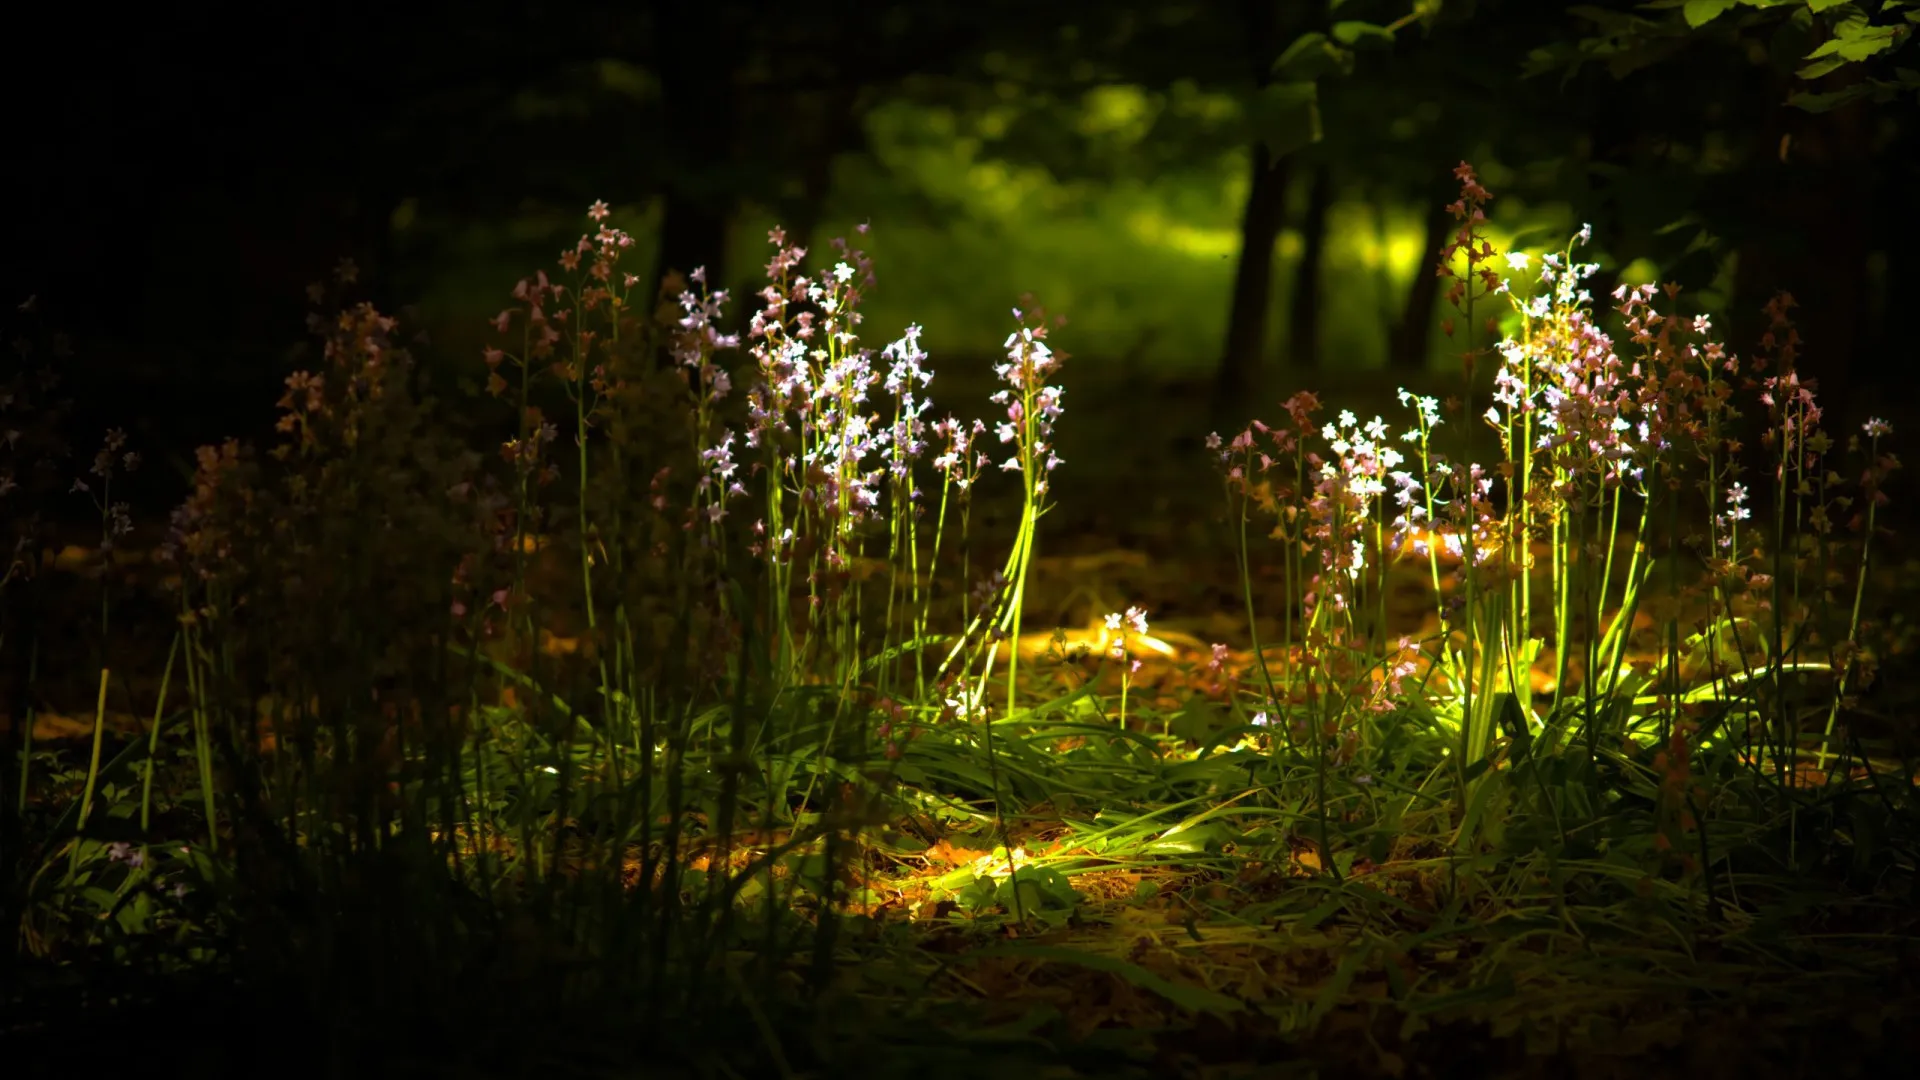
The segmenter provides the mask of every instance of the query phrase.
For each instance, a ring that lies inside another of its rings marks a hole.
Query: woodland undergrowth
[[[1156,635],[1143,602],[1080,632],[1033,625],[1028,584],[1053,511],[1074,497],[1054,428],[1068,422],[1062,322],[1021,301],[980,418],[939,411],[921,328],[870,348],[860,308],[879,275],[853,242],[814,257],[778,231],[745,320],[701,270],[652,286],[621,267],[632,241],[597,203],[579,241],[513,289],[481,362],[490,419],[460,433],[426,397],[395,320],[350,297],[352,266],[313,291],[314,362],[287,378],[271,443],[208,446],[143,580],[169,611],[164,666],[132,683],[114,651],[134,522],[114,488],[139,461],[117,430],[82,471],[61,452],[57,342],[22,339],[0,396],[0,505],[7,508],[4,651],[16,675],[0,785],[0,902],[14,1035],[77,1053],[59,1017],[74,1007],[219,1026],[224,1010],[282,1026],[322,1073],[419,1062],[515,1071],[671,1072],[721,1076],[920,1071],[1037,1054],[1098,1075],[1237,1054],[1308,1061],[1327,1046],[1369,1070],[1405,1071],[1473,1023],[1544,1055],[1623,1042],[1683,1047],[1700,1022],[1660,1005],[1789,1001],[1806,1026],[1873,1035],[1905,998],[1874,989],[1912,978],[1915,823],[1909,720],[1862,703],[1885,651],[1862,601],[1883,577],[1885,480],[1897,466],[1885,423],[1830,433],[1783,295],[1753,352],[1736,356],[1673,285],[1588,295],[1587,229],[1555,253],[1498,252],[1483,233],[1488,193],[1463,164],[1456,236],[1443,255],[1461,390],[1447,403],[1402,391],[1399,417],[1326,416],[1311,393],[1287,399],[1279,420],[1212,437],[1245,634],[1192,649]],[[79,739],[35,738],[49,668],[86,660],[43,652],[48,515],[85,497],[101,522],[87,619],[98,645]],[[981,528],[976,497],[1015,506],[1010,531]]]

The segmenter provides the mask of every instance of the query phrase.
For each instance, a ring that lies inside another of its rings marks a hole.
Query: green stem
[[[155,758],[157,754],[158,738],[164,714],[164,708],[174,664],[180,650],[181,634],[176,631],[164,669],[155,708],[154,718],[150,728],[146,760],[143,767],[141,813],[141,830],[144,835],[150,830],[150,812]]]
[[[38,649],[39,640],[36,632],[30,641],[26,699],[23,711],[22,746],[20,753],[20,777],[16,811],[17,815],[24,817],[27,809],[33,750],[34,731],[37,721],[37,709],[32,691],[37,681]]]
[[[109,681],[109,670],[102,666],[100,673],[99,686],[92,735],[90,758],[76,828],[75,842],[70,850],[69,877],[77,870],[81,842],[91,811],[99,773],[104,737],[104,713]]]

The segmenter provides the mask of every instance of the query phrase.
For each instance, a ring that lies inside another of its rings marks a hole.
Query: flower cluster
[[[491,345],[483,349],[483,359],[488,369],[487,391],[498,397],[510,388],[502,368],[519,371],[521,406],[528,407],[529,384],[539,361],[576,404],[578,425],[590,428],[606,401],[621,388],[604,354],[619,336],[623,314],[638,276],[618,270],[620,259],[635,244],[631,235],[606,223],[612,212],[605,202],[596,200],[585,212],[594,225],[558,256],[559,269],[574,277],[572,286],[553,281],[543,269],[517,282],[510,295],[517,305],[504,309],[490,321],[495,332],[505,337],[517,323],[522,331],[517,351]],[[522,428],[520,458],[537,449],[539,443],[529,436],[538,423],[530,420]],[[708,298],[690,301],[683,292],[682,304],[696,306]],[[685,334],[676,339],[676,356],[687,338]],[[603,321],[601,330],[587,324],[594,317]],[[713,299],[716,307],[726,299],[722,292]]]
[[[1486,218],[1484,206],[1494,197],[1480,183],[1472,166],[1463,162],[1452,171],[1461,184],[1461,197],[1445,209],[1459,224],[1454,237],[1440,251],[1437,269],[1438,276],[1450,279],[1446,301],[1471,321],[1475,300],[1500,292],[1505,284],[1493,266],[1495,251],[1481,231]],[[1470,382],[1476,357],[1474,350],[1468,349],[1462,355],[1463,367]],[[1457,328],[1452,317],[1442,321],[1443,332],[1451,339]],[[1455,258],[1463,258],[1463,268],[1455,269]]]
[[[969,425],[950,416],[932,425],[932,433],[945,440],[945,449],[931,461],[943,478],[965,495],[977,482],[980,472],[990,464],[989,455],[975,447],[975,440],[988,431],[984,422],[976,419]]]
[[[1484,417],[1500,434],[1511,458],[1540,451],[1552,459],[1554,494],[1563,499],[1575,498],[1589,480],[1614,487],[1628,476],[1640,479],[1644,465],[1636,458],[1627,416],[1632,409],[1638,380],[1629,381],[1611,338],[1592,320],[1590,292],[1582,284],[1598,271],[1598,264],[1574,262],[1568,255],[1549,253],[1541,258],[1540,291],[1527,302],[1514,298],[1522,319],[1519,335],[1506,337],[1497,347],[1504,361],[1495,374],[1494,402]],[[1584,228],[1575,242],[1590,234]]]
[[[1443,423],[1437,398],[1415,396],[1402,387],[1398,392],[1399,402],[1416,410],[1416,424],[1401,434],[1402,441],[1416,444],[1421,475],[1417,476],[1410,470],[1389,471],[1388,476],[1394,485],[1393,500],[1399,510],[1392,522],[1392,548],[1396,551],[1408,546],[1417,556],[1431,556],[1429,527],[1433,519],[1436,491],[1450,470],[1446,462],[1432,451],[1431,442],[1433,430]]]
[[[1862,425],[1862,431],[1869,441],[1866,451],[1870,461],[1863,471],[1859,482],[1861,491],[1865,495],[1869,510],[1886,505],[1889,500],[1884,488],[1889,475],[1902,466],[1896,455],[1880,446],[1880,440],[1891,433],[1891,426],[1884,420],[1872,417]],[[1870,519],[1866,517],[1866,510],[1854,519],[1855,528],[1865,528]]]
[[[726,515],[726,502],[746,495],[733,454],[734,430],[717,425],[716,412],[732,390],[731,376],[716,358],[719,351],[737,348],[740,336],[722,332],[720,325],[729,296],[726,290],[709,290],[706,268],[698,267],[687,277],[696,289],[680,289],[676,301],[682,314],[674,326],[669,349],[679,372],[686,381],[692,408],[696,450],[702,469],[697,481],[693,516],[716,526]]]
[[[1366,701],[1365,710],[1377,714],[1392,712],[1405,697],[1405,681],[1419,673],[1421,655],[1420,648],[1409,638],[1404,636],[1399,638],[1391,653],[1382,661],[1374,676]]]
[[[1328,431],[1332,459],[1308,458],[1317,468],[1317,478],[1307,505],[1307,536],[1318,551],[1325,597],[1336,610],[1345,610],[1357,575],[1368,566],[1369,526],[1378,520],[1387,480],[1405,457],[1389,443],[1389,429],[1377,415],[1363,426],[1351,411],[1342,411]]]
[[[1036,503],[1044,504],[1051,474],[1062,462],[1052,445],[1053,425],[1062,412],[1062,387],[1047,384],[1066,357],[1055,353],[1046,342],[1048,328],[1045,313],[1037,308],[1024,312],[1017,307],[1012,313],[1020,325],[1003,343],[1008,359],[995,366],[995,374],[1005,386],[991,396],[992,402],[1005,408],[1006,419],[995,427],[999,442],[1012,445],[1014,453],[1001,464],[1002,470],[1021,473]]]
[[[1104,618],[1103,642],[1108,656],[1117,661],[1129,661],[1129,672],[1136,672],[1140,666],[1140,661],[1133,657],[1128,647],[1129,637],[1144,637],[1148,632],[1148,624],[1144,608],[1130,605],[1124,613],[1109,613]]]
[[[922,417],[932,403],[919,392],[931,383],[933,374],[925,365],[928,356],[920,347],[921,326],[915,324],[908,327],[901,338],[883,347],[881,355],[890,362],[883,386],[896,402],[895,415],[888,431],[889,467],[896,482],[903,485],[911,483],[911,464],[925,453],[927,426]]]
[[[204,582],[230,566],[234,551],[234,536],[228,516],[221,511],[226,497],[248,498],[242,475],[243,455],[239,441],[231,439],[219,446],[198,447],[192,493],[171,512],[169,535],[157,553],[162,562],[178,565]]]
[[[139,454],[125,450],[126,435],[124,430],[116,428],[108,431],[92,462],[89,473],[98,479],[100,490],[96,495],[91,484],[83,478],[75,478],[71,492],[87,494],[100,514],[102,523],[101,552],[111,551],[116,538],[127,535],[133,528],[128,503],[111,499],[112,482],[116,469],[127,474],[135,471],[140,463]]]
[[[748,390],[745,446],[764,457],[769,481],[765,514],[753,524],[757,549],[783,560],[803,549],[823,560],[812,572],[845,573],[861,546],[860,529],[881,517],[890,482],[895,528],[915,509],[914,463],[927,452],[930,371],[917,324],[876,353],[860,345],[861,300],[874,281],[870,259],[843,239],[835,239],[833,263],[816,277],[802,272],[807,253],[776,227],[767,237],[774,250],[747,335],[757,376]],[[709,468],[732,470],[731,444],[726,432],[707,454]],[[890,417],[876,400],[883,395],[891,401]]]
[[[729,295],[726,289],[709,291],[705,267],[698,267],[689,276],[689,280],[700,290],[685,289],[678,294],[677,302],[684,315],[677,321],[671,349],[674,360],[688,371],[692,389],[699,400],[716,404],[725,398],[731,390],[730,376],[714,359],[718,352],[737,348],[740,336],[721,332],[719,327]]]

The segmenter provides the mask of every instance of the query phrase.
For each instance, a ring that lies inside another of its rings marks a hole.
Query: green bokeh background
[[[1027,293],[1070,322],[1058,342],[1075,355],[1174,380],[1208,377],[1217,363],[1225,326],[1248,175],[1245,151],[1227,151],[1165,175],[1059,179],[1042,167],[998,158],[980,130],[994,128],[993,115],[969,117],[909,101],[892,101],[872,110],[867,119],[870,152],[836,160],[832,192],[810,246],[809,265],[829,254],[828,238],[846,235],[873,258],[879,284],[866,301],[866,338],[875,348],[917,322],[934,357],[996,354],[1012,323],[1010,309]],[[401,251],[422,253],[414,297],[444,356],[476,356],[515,279],[546,266],[588,223],[583,214],[542,207],[493,223],[436,221],[409,203],[395,220]],[[1329,377],[1383,367],[1389,329],[1421,264],[1422,205],[1379,203],[1358,194],[1338,197],[1331,210],[1323,265],[1322,358]],[[1503,248],[1517,240],[1533,251],[1559,247],[1579,224],[1570,207],[1497,200],[1491,235]],[[736,299],[760,285],[774,215],[752,207],[733,221],[731,283]],[[1151,97],[1130,87],[1107,87],[1084,95],[1082,137],[1127,148],[1123,119]],[[1290,227],[1277,244],[1269,364],[1283,365],[1287,310],[1304,242]],[[615,223],[637,237],[625,265],[643,269],[653,261],[660,207],[626,201],[608,191]],[[1436,311],[1430,358],[1444,353],[1443,305]],[[1503,167],[1487,161],[1481,172],[1497,195]],[[1298,212],[1307,198],[1303,176],[1290,193]],[[1627,280],[1648,280],[1654,267],[1628,267]],[[1605,260],[1605,237],[1597,237],[1587,257]]]

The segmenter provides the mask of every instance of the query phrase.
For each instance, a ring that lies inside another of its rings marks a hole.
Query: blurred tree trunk
[[[1315,168],[1311,179],[1308,204],[1300,226],[1303,240],[1302,254],[1296,270],[1289,304],[1288,361],[1293,367],[1311,368],[1320,366],[1320,331],[1322,300],[1322,273],[1333,187],[1330,167],[1323,162]]]
[[[1291,171],[1289,158],[1274,161],[1263,144],[1253,147],[1251,184],[1240,229],[1240,253],[1235,273],[1225,346],[1216,382],[1216,404],[1224,408],[1244,399],[1252,392],[1263,365],[1273,287],[1273,258],[1276,243],[1285,221],[1286,199]]]
[[[795,122],[807,124],[808,131],[798,172],[800,189],[785,223],[792,241],[824,253],[823,238],[815,235],[819,228],[831,190],[833,164],[840,155],[860,149],[864,142],[864,114],[859,105],[859,87],[843,83],[829,88],[816,97],[819,114],[815,117],[797,116]]]
[[[1239,257],[1236,266],[1223,352],[1216,376],[1213,411],[1224,422],[1238,421],[1236,406],[1254,391],[1264,364],[1273,291],[1273,260],[1275,245],[1284,224],[1293,163],[1287,154],[1277,154],[1264,142],[1256,140],[1251,148],[1251,181],[1241,220]],[[1270,0],[1243,0],[1239,7],[1239,29],[1247,47],[1243,55],[1255,86],[1262,89],[1269,84],[1282,37],[1283,11]]]
[[[1389,364],[1394,370],[1411,372],[1423,370],[1428,362],[1428,346],[1435,306],[1439,295],[1439,279],[1435,272],[1441,250],[1448,240],[1452,220],[1441,200],[1429,200],[1420,260],[1416,267],[1400,317],[1392,328],[1389,344]]]
[[[738,203],[739,186],[732,172],[741,101],[737,65],[741,63],[728,39],[725,13],[712,4],[665,4],[657,8],[659,50],[655,59],[665,125],[667,158],[660,243],[651,281],[657,283],[674,270],[684,275],[702,267],[716,289],[727,283],[728,226]]]
[[[1884,241],[1890,221],[1906,215],[1884,211],[1874,202],[1875,116],[1864,100],[1824,113],[1809,113],[1785,104],[1791,90],[1807,85],[1777,67],[1767,84],[1769,106],[1754,134],[1746,210],[1753,225],[1738,245],[1734,289],[1725,333],[1730,351],[1754,352],[1769,323],[1763,309],[1775,293],[1790,292],[1798,306],[1788,313],[1801,339],[1797,363],[1801,375],[1816,380],[1831,431],[1858,421],[1874,403],[1856,395],[1855,366],[1869,314],[1869,257],[1875,243]],[[1838,91],[1861,80],[1858,67],[1827,74],[1813,85],[1820,92]]]
[[[1766,329],[1765,304],[1776,292],[1790,292],[1799,306],[1789,313],[1803,341],[1797,366],[1803,375],[1818,380],[1821,400],[1834,419],[1853,419],[1850,407],[1870,404],[1854,398],[1855,359],[1868,314],[1867,279],[1872,198],[1870,179],[1871,139],[1864,102],[1813,116],[1778,106],[1760,136],[1773,159],[1754,202],[1753,221],[1767,223],[1764,231],[1756,229],[1738,251],[1730,347],[1752,349]]]

